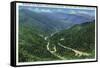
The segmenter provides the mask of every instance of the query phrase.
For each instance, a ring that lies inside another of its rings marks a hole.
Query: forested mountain
[[[73,54],[74,55],[73,51],[69,50],[65,50],[67,49],[63,48],[57,44],[59,43],[63,44],[65,46],[78,50],[84,52],[90,53],[92,55],[88,57],[88,58],[92,58],[94,57],[95,45],[95,23],[93,22],[86,22],[88,23],[79,24],[72,27],[66,30],[63,30],[55,34],[51,37],[48,40],[50,43],[49,47],[50,47],[51,50],[53,50],[53,47],[56,46],[56,49],[58,54],[67,58],[68,57],[69,59],[73,59]],[[22,62],[27,61],[36,61],[41,60],[39,61],[48,60],[56,60],[60,58],[56,57],[49,52],[46,47],[47,45],[47,39],[46,41],[43,37],[41,37],[33,31],[29,29],[26,27],[21,27],[20,31],[21,29],[22,31],[20,32],[19,39],[20,37],[19,42],[19,57],[20,57],[19,61],[21,62],[24,61]],[[74,58],[83,58],[81,57],[80,57],[74,56]],[[68,51],[68,55],[66,54],[67,52]],[[86,55],[85,57],[86,59],[87,57]]]
[[[75,25],[72,27],[66,30],[63,30],[57,33],[51,37],[52,40],[56,40],[55,44],[57,42],[61,42],[63,44],[68,46],[73,47],[80,50],[83,49],[83,52],[85,50],[86,52],[89,48],[90,52],[94,47],[95,42],[94,44],[95,38],[95,24],[93,20],[92,22],[88,22],[76,25]],[[62,39],[64,40],[61,40]]]
[[[66,30],[61,31],[52,36],[51,39],[52,41],[50,42],[56,45],[58,44],[58,42],[65,46],[72,48],[76,50],[83,51],[84,52],[91,53],[92,59],[94,57],[95,49],[95,24],[93,20],[92,22],[88,22],[76,25],[75,25],[72,27]]]
[[[58,12],[60,11],[59,9],[57,13],[57,9],[51,8],[28,8],[24,7],[20,9],[19,12],[19,20],[20,24],[27,26],[26,25],[29,27],[33,27],[31,28],[36,29],[36,31],[44,35],[44,34],[48,35],[48,34],[50,35],[52,33],[57,32],[61,30],[69,28],[74,25],[76,24],[80,24],[86,22],[88,22],[94,19],[94,17],[89,15],[80,13],[77,14],[73,13],[75,14],[71,13],[68,13],[70,12],[72,11],[70,11],[67,13],[65,13],[69,10],[63,10],[63,12]]]
[[[49,10],[47,11],[43,11],[46,9],[41,9],[41,10],[34,8],[36,10],[32,10],[32,8],[27,8],[29,9],[24,8],[20,8],[19,11],[19,46],[18,44],[19,50],[18,52],[19,62],[25,62],[42,61],[60,60],[81,59],[94,58],[95,54],[95,24],[94,17],[92,16],[79,13],[80,14],[71,14],[73,13],[66,14],[65,10],[62,12],[56,12],[57,8],[56,10],[52,9],[54,11],[52,11],[47,8],[45,8]]]

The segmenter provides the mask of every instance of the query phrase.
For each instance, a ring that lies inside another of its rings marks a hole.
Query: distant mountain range
[[[64,10],[59,9],[55,9],[53,8],[52,10],[47,8],[43,9],[45,8],[21,7],[19,10],[19,43],[18,50],[19,48],[18,55],[19,59],[17,60],[20,62],[26,62],[43,61],[62,60],[85,59],[90,59],[95,57],[95,15],[94,17],[92,11],[86,10],[75,10],[75,11],[71,9],[72,10],[68,10],[62,9]]]
[[[54,9],[42,8],[43,9],[39,8],[34,8],[24,7],[20,9],[19,10],[19,22],[25,25],[25,26],[28,25],[26,26],[31,27],[37,30],[37,32],[39,32],[45,34],[50,34],[54,32],[58,32],[60,30],[66,29],[71,27],[72,26],[76,24],[80,24],[86,22],[90,22],[88,21],[94,20],[94,17],[86,14],[77,13],[79,14],[77,14],[73,12],[72,14],[72,12],[68,13],[69,12],[62,10],[64,11],[58,10],[58,12],[53,8]]]

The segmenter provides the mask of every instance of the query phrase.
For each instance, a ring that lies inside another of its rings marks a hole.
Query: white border
[[[88,61],[95,61],[96,59],[96,52],[97,54],[96,50],[97,52],[96,47],[97,49],[96,42],[96,32],[97,34],[96,29],[96,24],[97,26],[96,19],[96,8],[92,7],[84,7],[78,6],[80,7],[76,6],[68,6],[56,5],[48,5],[48,6],[44,4],[29,4],[31,3],[27,4],[23,3],[16,3],[16,65],[29,65],[40,64],[44,64],[57,63],[71,62],[75,62]],[[31,62],[20,62],[19,64],[18,59],[18,33],[19,27],[18,29],[19,21],[19,17],[18,19],[19,13],[19,9],[18,11],[19,8],[17,7],[22,6],[36,6],[37,8],[37,6],[41,7],[41,6],[42,5],[42,7],[54,7],[56,6],[56,8],[60,8],[59,7],[63,8],[67,8],[71,9],[69,8],[74,9],[81,9],[79,8],[84,9],[88,9],[86,10],[90,9],[88,10],[92,9],[90,10],[95,10],[95,58],[93,59],[86,59],[72,60],[64,60],[50,61],[45,61]]]

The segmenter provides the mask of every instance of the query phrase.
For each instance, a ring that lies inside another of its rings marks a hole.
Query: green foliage
[[[71,53],[66,55],[68,56],[65,56],[68,58],[69,56],[69,59],[77,59],[81,58],[79,59],[86,58],[94,58],[95,56],[95,25],[94,21],[92,22],[87,22],[82,24],[76,25],[75,25],[72,27],[66,30],[61,31],[53,36],[52,38],[51,36],[51,40],[54,40],[50,42],[55,43],[56,46],[58,42],[59,42],[65,46],[75,49],[81,51],[86,52],[91,54],[92,55],[88,57],[84,56],[80,57],[75,57],[73,54],[73,53],[64,51],[63,53],[66,52],[66,53]],[[61,47],[58,47],[61,49],[59,51],[63,51],[65,49],[63,48],[62,50]],[[65,39],[61,41],[60,39],[63,38]],[[62,54],[59,52],[57,53],[59,53]]]
[[[29,27],[27,27],[23,25],[19,27],[19,62],[26,62],[30,61],[28,62],[36,61],[41,60],[39,61],[47,60],[51,60],[58,59],[52,55],[46,50],[46,46],[45,46],[47,43],[43,38],[38,35],[38,32],[36,35],[35,31],[34,31]]]
[[[51,37],[47,40],[43,39],[45,38],[38,35],[42,34],[44,36],[48,34],[44,34],[46,33],[40,30],[42,29],[38,28],[35,28],[37,27],[33,25],[33,26],[28,25],[20,23],[19,28],[19,41],[18,50],[19,48],[18,52],[19,62],[26,62],[41,61],[57,60],[61,60],[57,57],[56,57],[47,50],[46,46],[48,41],[50,42],[50,49],[53,50],[53,46],[56,46],[57,52],[56,50],[56,54],[64,57],[69,60],[72,59],[81,59],[90,58],[94,58],[95,54],[95,23],[93,22],[88,22],[86,23],[75,25],[72,27],[68,29],[63,30],[57,33]],[[85,57],[87,56],[83,56],[79,57],[75,56],[74,52],[73,52],[70,50],[65,49],[62,47],[58,45],[58,41],[59,42],[65,46],[81,51],[86,52],[91,54],[91,56]],[[61,41],[61,40],[59,39],[63,38],[65,39]]]

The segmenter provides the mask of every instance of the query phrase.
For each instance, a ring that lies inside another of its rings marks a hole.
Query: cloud
[[[51,13],[53,11],[49,9],[42,9],[39,11],[43,12],[47,12]]]
[[[33,8],[28,8],[28,10],[33,11],[39,13],[44,12],[42,13],[47,13],[60,12],[70,14],[85,14],[86,16],[86,14],[91,16],[95,16],[94,12],[92,10],[90,11],[91,10],[86,10],[74,9],[57,9],[45,8],[40,8],[37,7]]]
[[[85,11],[78,11],[78,13],[83,14],[89,14],[89,12]]]
[[[48,9],[40,8],[28,8],[28,10],[40,13],[43,12],[53,13],[52,12],[52,10]]]
[[[77,14],[77,12],[73,10],[71,10],[70,9],[69,14]]]

